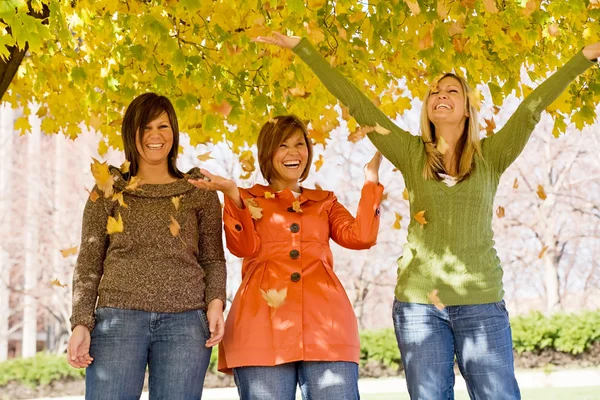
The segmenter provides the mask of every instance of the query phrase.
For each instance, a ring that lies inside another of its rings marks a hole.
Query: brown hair
[[[158,95],[154,93],[145,93],[135,98],[128,106],[123,119],[121,132],[123,140],[126,159],[130,162],[129,173],[129,177],[136,176],[138,169],[138,163],[139,153],[136,146],[136,134],[141,142],[144,131],[147,124],[157,118],[163,113],[166,113],[170,122],[173,134],[173,143],[168,156],[168,170],[170,175],[176,178],[183,178],[184,174],[178,169],[176,164],[179,146],[179,131],[177,118],[173,105],[167,97]]]
[[[300,182],[304,181],[308,176],[312,162],[313,153],[312,144],[308,136],[308,131],[305,124],[295,115],[276,116],[263,125],[258,136],[257,146],[258,148],[258,159],[261,172],[264,178],[270,183],[274,177],[275,173],[272,161],[274,154],[282,143],[299,130],[302,132],[308,151],[308,157],[306,166],[300,177]]]
[[[465,123],[464,131],[457,144],[455,151],[455,156],[454,160],[455,164],[456,178],[459,182],[465,179],[472,173],[474,166],[474,159],[475,155],[482,157],[479,134],[480,134],[477,106],[471,102],[472,90],[464,79],[453,73],[446,73],[434,81],[438,82],[447,77],[452,77],[458,80],[461,84],[465,98],[465,102],[464,106],[468,113]],[[430,87],[423,101],[420,124],[421,126],[421,135],[425,145],[426,159],[423,171],[423,175],[425,179],[430,179],[441,180],[440,173],[450,174],[453,171],[446,171],[443,162],[443,155],[438,148],[438,143],[440,139],[436,134],[434,125],[430,120],[428,115],[427,102],[434,88]]]

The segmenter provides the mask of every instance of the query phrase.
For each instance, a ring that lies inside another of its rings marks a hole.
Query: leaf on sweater
[[[112,199],[112,201],[118,201],[119,205],[126,208],[128,207],[126,203],[124,202],[123,193],[124,192],[121,192],[113,194]]]
[[[518,189],[519,185],[518,178],[515,178],[514,181],[513,185],[513,189]]]
[[[88,191],[89,195],[89,199],[94,203],[98,200],[99,196],[99,194],[94,190],[90,191],[86,189]]]
[[[376,124],[374,128],[374,131],[379,134],[383,135],[387,135],[391,132],[390,130],[385,128],[381,126],[377,123]]]
[[[72,255],[76,255],[78,250],[78,246],[76,246],[71,248],[65,249],[61,249],[60,251],[63,257],[65,257],[65,258]]]
[[[295,201],[292,203],[292,207],[295,212],[300,213],[304,211],[302,209],[299,201]]]
[[[546,253],[548,249],[548,245],[544,246],[541,250],[538,255],[538,259],[539,259],[543,258]]]
[[[55,280],[50,281],[50,285],[62,288],[66,288],[67,286],[67,284],[63,284],[57,279],[53,279]]]
[[[395,221],[393,225],[393,228],[397,230],[400,230],[401,228],[401,224],[402,216],[397,212],[395,212]]]
[[[126,174],[128,173],[130,169],[130,165],[131,163],[127,160],[121,164],[120,169],[121,173]]]
[[[496,211],[496,214],[498,218],[503,218],[505,215],[505,208],[501,206],[499,206]]]
[[[124,228],[122,217],[118,213],[118,217],[116,220],[114,217],[110,216],[108,217],[107,226],[107,232],[109,235],[111,234],[123,232]]]
[[[324,161],[322,154],[321,156],[320,154],[318,160],[313,164],[315,164],[316,172],[318,172],[323,165]]]
[[[258,204],[255,199],[245,199],[244,202],[245,204],[248,208],[252,218],[256,220],[261,219],[262,217],[262,208],[258,207]]]
[[[421,10],[417,0],[405,0],[406,3],[409,8],[414,15],[416,15],[420,14]]]
[[[441,311],[444,310],[445,306],[441,301],[438,296],[439,290],[435,289],[430,293],[428,294],[428,298],[437,309]]]
[[[408,201],[409,199],[409,193],[406,187],[405,187],[402,194],[404,200]]]
[[[113,185],[114,183],[113,176],[110,174],[107,162],[101,163],[94,158],[92,158],[93,162],[91,165],[91,170],[92,174],[95,179],[98,189],[104,193],[104,197],[107,198],[111,197],[113,193]]]
[[[267,291],[260,289],[261,294],[269,306],[276,309],[283,305],[287,296],[287,288],[278,291],[275,289],[268,289]]]
[[[268,199],[275,198],[275,195],[272,193],[268,191],[265,191],[264,194],[265,199]]]
[[[169,226],[170,233],[171,233],[173,237],[175,237],[179,236],[179,233],[181,228],[177,220],[172,216],[170,216],[171,222]]]
[[[205,162],[211,159],[213,159],[212,155],[211,157],[211,152],[206,152],[208,153],[204,153],[197,156],[197,159],[200,161]]]
[[[143,184],[141,179],[136,176],[132,176],[129,181],[125,189],[128,190],[135,191],[133,190],[138,190],[139,186]]]
[[[173,196],[171,199],[171,201],[174,206],[176,211],[178,211],[180,205],[180,201],[182,197],[182,195],[178,196]]]
[[[541,200],[546,200],[547,196],[545,192],[544,188],[542,185],[538,185],[537,191],[536,192],[538,196]]]
[[[428,223],[425,218],[424,216],[425,210],[417,212],[414,216],[414,219],[421,225],[422,229],[424,225]]]

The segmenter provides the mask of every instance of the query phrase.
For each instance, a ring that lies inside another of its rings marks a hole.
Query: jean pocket
[[[494,303],[497,308],[505,317],[509,318],[509,314],[505,304],[505,302],[506,301],[502,300],[499,302]]]
[[[207,339],[211,337],[210,331],[210,327],[208,319],[204,310],[197,310],[197,313],[199,317],[200,323],[203,329]]]

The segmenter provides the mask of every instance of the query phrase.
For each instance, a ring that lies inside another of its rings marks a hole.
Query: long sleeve
[[[232,200],[225,196],[224,219],[224,225],[227,247],[232,254],[238,257],[249,257],[256,253],[260,247],[260,239],[255,229],[253,220],[248,207],[242,209],[238,208]],[[240,196],[244,199],[244,193],[240,189]]]
[[[226,289],[227,273],[223,245],[222,230],[221,206],[216,192],[210,191],[207,195],[205,208],[199,217],[199,230],[200,232],[198,250],[199,248],[199,257],[198,261],[205,271],[206,277],[205,302],[207,306],[213,299],[220,299],[226,305]]]
[[[547,108],[553,101],[557,99],[574,79],[594,64],[584,56],[582,52],[580,52],[534,90],[529,95],[520,105],[503,128],[491,137],[484,139],[482,144],[484,159],[490,160],[497,173],[500,174],[504,172],[523,150],[540,118],[541,112]]]
[[[353,84],[339,73],[336,69],[332,68],[329,64],[311,44],[304,38],[293,50],[314,72],[332,94],[349,109],[351,115],[363,126],[373,126],[377,124],[391,131],[388,135],[383,135],[373,132],[368,134],[369,138],[380,152],[395,166],[403,173],[410,162],[411,152],[420,139],[403,130],[396,125],[365,95]]]
[[[363,187],[357,213],[355,218],[351,215],[349,211],[334,198],[333,206],[330,212],[329,219],[331,238],[341,246],[351,249],[367,249],[371,247],[376,243],[380,222],[380,205],[384,188],[381,184],[375,184],[367,181]]]
[[[80,250],[73,277],[73,290],[72,313],[70,320],[72,329],[78,325],[85,325],[91,332],[95,325],[95,309],[98,293],[98,287],[103,274],[105,256],[110,241],[107,229],[108,214],[105,207],[105,199],[101,197],[94,202],[88,198],[83,215],[82,232]],[[98,191],[97,186],[93,190]]]

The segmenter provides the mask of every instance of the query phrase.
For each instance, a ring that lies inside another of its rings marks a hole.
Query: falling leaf
[[[123,192],[121,192],[113,194],[112,199],[112,201],[118,201],[119,205],[126,208],[128,207],[123,198]]]
[[[261,294],[269,306],[276,309],[283,305],[287,296],[287,288],[278,291],[274,289],[269,289],[266,291],[260,289]]]
[[[220,105],[213,104],[212,106],[212,110],[217,113],[224,117],[227,117],[230,113],[233,107],[227,102],[228,101],[223,100]]]
[[[113,185],[114,181],[112,175],[110,174],[107,162],[101,163],[93,157],[93,162],[91,165],[91,170],[92,174],[95,179],[97,187],[104,193],[104,197],[107,198],[111,197],[113,193]]]
[[[94,190],[90,191],[88,190],[90,202],[91,200],[94,203],[98,200],[99,196],[99,194]]]
[[[496,211],[496,214],[498,218],[503,218],[505,215],[505,208],[501,206],[499,206]]]
[[[417,212],[414,216],[414,219],[419,223],[421,224],[421,227],[428,223],[425,218],[424,216],[425,210]]]
[[[518,189],[519,185],[518,178],[515,178],[514,181],[513,185],[513,189]]]
[[[393,225],[393,228],[399,230],[401,229],[401,224],[402,216],[397,212],[395,212],[395,221]]]
[[[321,155],[319,155],[319,159],[316,161],[315,162],[316,172],[318,172],[323,165],[324,161],[323,156]]]
[[[139,186],[143,184],[141,179],[136,176],[132,176],[129,181],[125,189],[133,191],[138,189]]]
[[[385,128],[381,126],[377,123],[376,124],[374,128],[374,131],[379,134],[384,135],[388,135],[390,132],[390,130]]]
[[[78,250],[78,246],[76,246],[74,247],[60,250],[61,253],[64,258],[65,256],[65,258],[71,255],[76,255]]]
[[[409,199],[409,193],[406,187],[405,187],[402,194],[403,195],[403,199],[408,201]]]
[[[428,294],[428,298],[437,309],[441,311],[444,310],[445,306],[441,301],[438,296],[439,290],[435,289],[430,293]]]
[[[488,137],[493,135],[495,128],[496,130],[496,125],[493,117],[490,119],[489,120],[484,118],[484,120],[486,124],[485,131],[486,129],[486,136],[488,136]]]
[[[546,200],[547,196],[545,192],[544,188],[542,185],[538,185],[537,191],[536,192],[538,196],[541,200]]]
[[[206,152],[208,153],[201,154],[197,156],[197,159],[200,161],[205,162],[211,159],[213,159],[212,155],[211,157],[211,152]]]
[[[267,199],[275,198],[275,195],[272,193],[268,191],[265,191],[264,196]]]
[[[321,186],[319,184],[315,183],[315,189],[318,190],[322,191],[323,190]]]
[[[487,12],[492,14],[497,13],[498,13],[498,8],[497,8],[495,0],[483,0],[484,6]]]
[[[178,196],[173,196],[171,199],[171,201],[174,206],[176,211],[178,211],[180,205],[180,201],[182,197],[182,195]]]
[[[383,193],[381,199],[381,201],[382,203],[388,199],[389,195],[388,193]]]
[[[108,217],[107,226],[107,233],[110,234],[123,232],[124,227],[122,218],[119,213],[117,220],[111,216]]]
[[[128,173],[130,169],[130,165],[131,163],[127,160],[121,164],[120,169],[121,173],[126,174]]]
[[[173,237],[177,237],[179,234],[181,228],[177,220],[172,216],[170,216],[171,222],[169,226],[170,233],[171,233]]]
[[[256,220],[261,219],[262,217],[262,208],[258,207],[258,204],[255,199],[245,199],[244,202],[245,204],[248,208],[252,218]]]
[[[255,168],[255,160],[253,154],[250,150],[246,150],[241,153],[239,157],[239,160],[241,164],[242,168],[243,171],[246,172],[246,175],[242,176],[242,179],[246,179],[250,177],[251,173],[254,172]]]
[[[543,247],[540,252],[538,256],[539,259],[543,258],[545,254],[548,249],[548,246],[547,245]]]
[[[67,284],[63,284],[57,279],[53,279],[55,280],[50,281],[50,285],[52,286],[56,286],[62,288],[68,287],[67,286]]]
[[[300,213],[304,211],[301,208],[300,203],[299,201],[295,201],[292,203],[292,207],[295,212]]]
[[[420,7],[417,1],[415,0],[405,0],[406,3],[409,8],[413,14],[417,15],[421,13]]]

